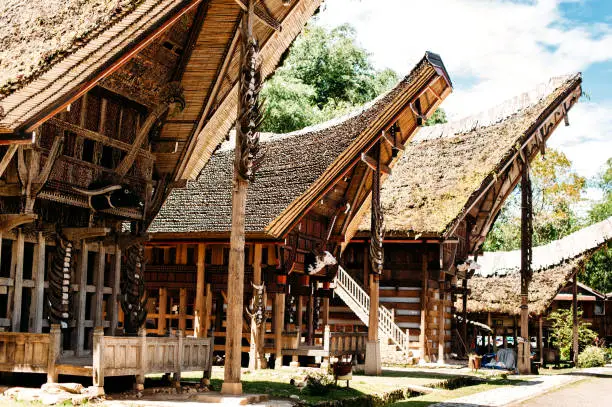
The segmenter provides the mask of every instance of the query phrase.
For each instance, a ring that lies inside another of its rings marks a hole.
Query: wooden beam
[[[285,293],[275,293],[274,314],[274,335],[275,357],[275,369],[279,369],[282,368],[282,363],[283,359],[282,354],[283,331],[284,323],[285,301]]]
[[[143,124],[141,125],[129,151],[119,165],[115,168],[115,172],[121,177],[125,176],[130,168],[131,168],[136,158],[142,144],[148,136],[151,129],[155,123],[168,109],[170,105],[164,104],[156,107],[147,117]]]
[[[445,298],[446,294],[445,289],[445,272],[440,272],[440,278],[438,282],[439,286],[438,293],[439,297],[438,306],[438,360],[437,359],[438,364],[445,364],[445,342],[446,338],[445,315]]]
[[[281,31],[282,27],[280,23],[272,16],[265,6],[257,2],[254,8],[254,16],[262,23],[272,29],[276,31]],[[235,0],[237,4],[241,7],[243,11],[248,12],[248,0]]]
[[[16,144],[12,144],[10,145],[9,145],[8,149],[3,156],[2,160],[0,162],[0,176],[1,178],[4,173],[4,172],[10,163],[14,155],[17,151],[18,149],[18,145]]]
[[[158,335],[162,335],[162,336],[166,334],[166,325],[167,303],[167,288],[160,288],[159,291],[158,317]]]
[[[30,223],[34,221],[38,218],[38,215],[30,213],[28,214],[4,214],[0,215],[0,233],[7,232],[15,228],[25,224]]]
[[[53,167],[57,159],[63,150],[64,136],[55,136],[53,143],[42,170],[35,176],[32,182],[32,189],[30,193],[34,199],[47,181],[49,177]]]
[[[376,171],[377,164],[377,160],[373,158],[365,153],[361,153],[361,159],[371,170]],[[387,175],[391,175],[392,172],[390,167],[386,164],[380,163],[380,169],[381,173]]]
[[[577,306],[578,308],[577,295],[577,274],[575,274],[573,278],[572,285],[572,350],[572,354],[574,365],[576,367],[578,362],[579,346],[579,341],[578,318],[578,313]]]
[[[179,288],[179,319],[178,328],[181,332],[185,332],[186,328],[186,322],[187,300],[187,288]]]
[[[419,343],[420,355],[421,360],[425,361],[429,361],[427,354],[427,338],[426,334],[427,326],[428,300],[428,282],[429,278],[428,263],[427,253],[422,253],[422,279],[421,302],[420,317],[421,315]]]
[[[77,241],[106,236],[107,234],[111,232],[111,228],[99,227],[93,227],[91,228],[87,227],[73,227],[63,229],[63,233],[69,241]]]

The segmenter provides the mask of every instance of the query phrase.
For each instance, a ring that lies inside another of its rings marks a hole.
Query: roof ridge
[[[567,82],[577,79],[581,77],[581,73],[570,74],[551,77],[548,81],[537,84],[536,86],[529,90],[506,100],[487,110],[445,123],[424,127],[420,131],[414,138],[412,142],[421,142],[439,138],[450,137],[493,125],[501,122],[511,116],[538,103]]]

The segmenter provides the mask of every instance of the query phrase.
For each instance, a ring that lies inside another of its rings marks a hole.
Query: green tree
[[[287,132],[322,122],[346,112],[371,100],[380,94],[390,89],[398,80],[397,74],[389,69],[378,71],[371,64],[369,53],[357,44],[355,30],[348,24],[329,30],[311,23],[306,28],[291,47],[282,65],[265,84],[261,94],[265,101],[265,119],[262,125],[262,131]]]
[[[573,322],[572,309],[560,309],[551,313],[547,318],[551,323],[551,329],[550,333],[553,343],[560,351],[561,359],[569,360],[573,337]],[[583,348],[588,345],[592,344],[597,336],[597,334],[589,328],[590,324],[582,320],[582,309],[579,308],[577,313],[578,315],[578,329],[579,347]]]
[[[538,156],[531,165],[530,172],[532,182],[533,200],[533,245],[540,245],[559,239],[577,230],[585,222],[574,212],[574,206],[581,201],[586,184],[585,178],[578,175],[571,168],[571,163],[565,154],[553,149],[548,149],[545,157]],[[512,250],[520,248],[520,183],[507,200],[489,234],[483,248],[488,251],[507,250]]]
[[[586,284],[595,289],[604,293],[612,292],[612,241],[607,244],[593,255],[587,264],[583,273],[579,275],[579,279]],[[593,205],[589,213],[589,220],[593,223],[606,219],[612,215],[612,158],[609,158],[601,174],[595,179],[594,186],[601,189],[603,195],[601,200]]]
[[[429,126],[439,124],[447,123],[447,119],[445,111],[441,108],[438,108],[430,118],[425,122],[425,126]]]

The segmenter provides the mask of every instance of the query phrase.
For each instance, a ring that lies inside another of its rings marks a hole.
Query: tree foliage
[[[575,173],[571,167],[571,163],[565,154],[553,149],[548,149],[545,157],[538,156],[531,165],[530,172],[532,182],[533,204],[533,245],[540,245],[559,239],[573,232],[583,224],[580,218],[575,212],[574,206],[581,201],[586,185],[586,179]],[[521,216],[520,199],[520,183],[509,197],[501,211],[486,240],[483,248],[488,251],[507,250],[514,250],[520,248],[520,222]]]
[[[397,74],[389,69],[379,71],[373,68],[368,52],[357,44],[355,30],[348,24],[329,30],[311,23],[305,29],[291,47],[283,64],[266,83],[262,91],[262,96],[266,102],[265,109],[265,119],[262,125],[262,131],[284,133],[322,122],[344,113],[371,100],[392,87],[398,80]]]
[[[557,347],[560,351],[561,359],[569,360],[573,337],[573,322],[572,309],[560,309],[551,313],[547,318],[551,323],[551,329],[550,334],[553,341],[553,345]],[[583,348],[592,343],[598,335],[589,328],[590,324],[582,320],[582,309],[578,308],[578,331],[579,347]]]
[[[612,242],[607,242],[609,243],[593,255],[587,264],[584,272],[579,277],[580,280],[591,287],[604,293],[612,292]],[[603,194],[602,198],[599,202],[595,203],[589,213],[589,220],[593,223],[601,221],[612,216],[612,158],[607,160],[605,168],[597,178],[594,183],[595,187],[600,188]]]

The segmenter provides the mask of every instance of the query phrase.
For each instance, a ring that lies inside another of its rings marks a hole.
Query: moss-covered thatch
[[[580,84],[580,74],[554,79],[534,91],[523,94],[485,113],[455,122],[423,128],[408,146],[393,170],[392,175],[383,183],[382,196],[387,234],[399,236],[414,234],[436,235],[444,233],[463,213],[471,201],[486,185],[490,175],[499,173],[509,158],[513,156],[524,139],[529,136],[534,125],[541,121],[551,106],[558,104],[560,96],[567,94]],[[360,230],[369,231],[369,216],[361,225]]]
[[[4,0],[0,4],[0,100],[21,87],[39,74],[87,43],[90,39],[126,14],[133,10],[144,0]]]
[[[612,216],[598,223],[582,229],[559,240],[534,248],[532,265],[534,272],[529,288],[529,312],[538,316],[545,312],[561,288],[565,286],[570,278],[584,267],[585,263],[593,253],[612,240]],[[486,253],[477,261],[481,267],[467,283],[471,291],[468,297],[467,312],[494,312],[515,315],[519,313],[520,307],[520,249],[510,252],[496,252]],[[458,301],[456,307],[462,311],[462,301]]]

